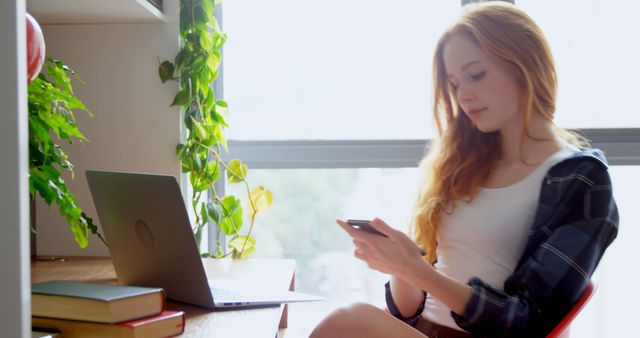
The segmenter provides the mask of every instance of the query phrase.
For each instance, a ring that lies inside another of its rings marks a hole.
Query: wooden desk
[[[221,310],[213,311],[208,309],[170,301],[166,304],[168,309],[185,311],[186,317],[186,328],[183,337],[203,337],[274,338],[276,334],[283,335],[285,330],[277,330],[287,326],[287,310],[285,306],[257,309],[235,310]],[[240,275],[252,281],[258,281],[267,288],[271,288],[279,290],[293,289],[293,280],[295,264],[293,260],[275,259],[252,259],[240,261],[205,259],[203,261],[208,278],[233,278]],[[49,280],[69,280],[86,281],[117,284],[117,279],[111,260],[107,258],[70,257],[62,261],[32,261],[31,270],[31,279],[33,283]]]

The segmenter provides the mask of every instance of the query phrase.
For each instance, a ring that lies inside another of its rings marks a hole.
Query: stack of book
[[[87,338],[96,337],[170,337],[178,335],[184,332],[185,318],[183,311],[168,311],[164,309],[165,303],[164,289],[88,283],[69,281],[49,281],[32,285],[32,325],[34,329],[57,330],[66,338],[79,337]]]

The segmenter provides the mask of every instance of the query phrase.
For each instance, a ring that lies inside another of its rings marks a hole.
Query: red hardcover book
[[[125,322],[111,324],[38,317],[32,317],[32,326],[35,328],[58,329],[64,338],[72,338],[76,337],[80,338],[109,337],[132,338],[140,338],[171,337],[179,335],[183,333],[185,328],[185,316],[183,311],[164,311],[157,315]]]

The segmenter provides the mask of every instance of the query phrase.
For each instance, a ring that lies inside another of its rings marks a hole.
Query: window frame
[[[349,169],[372,168],[416,168],[428,149],[431,139],[419,140],[285,140],[281,141],[265,140],[229,140],[229,152],[222,155],[224,160],[239,159],[249,167],[249,172],[253,169]],[[615,128],[613,129],[585,129],[575,130],[589,140],[591,147],[600,149],[604,152],[610,166],[624,165],[640,166],[640,128]],[[209,250],[215,249],[211,246],[216,240],[217,230],[214,226],[209,232]],[[219,180],[216,184],[216,189],[221,195],[225,193],[225,180]]]
[[[257,140],[229,140],[229,152],[222,156],[226,161],[235,158],[241,159],[251,169],[308,169],[331,168],[393,168],[416,167],[430,145],[431,139],[419,140],[289,140],[279,141],[267,140],[263,141]],[[586,129],[576,130],[591,142],[591,147],[603,150],[610,165],[640,165],[640,128],[616,128],[614,129]]]

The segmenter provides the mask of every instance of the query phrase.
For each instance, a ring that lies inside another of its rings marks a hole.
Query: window
[[[640,115],[634,99],[638,87],[637,80],[640,76],[636,55],[640,52],[640,40],[631,37],[626,33],[637,31],[634,23],[640,8],[640,2],[625,0],[615,0],[611,1],[593,0],[587,1],[519,0],[515,3],[536,20],[548,38],[555,58],[559,81],[559,93],[556,120],[559,126],[571,128],[640,128]]]
[[[296,258],[296,290],[315,294],[327,298],[323,302],[298,306],[290,313],[292,330],[307,330],[315,326],[319,320],[336,308],[358,301],[371,303],[380,306],[384,305],[384,283],[388,280],[388,276],[372,270],[353,256],[353,245],[350,239],[333,220],[337,218],[370,218],[374,209],[378,216],[397,228],[406,231],[419,174],[417,168],[399,168],[393,169],[366,168],[360,169],[261,169],[250,171],[252,185],[267,185],[275,195],[273,207],[258,218],[253,233],[258,243],[255,257],[284,258]],[[243,185],[229,185],[227,191],[238,196],[246,195]],[[302,336],[308,336],[309,332],[305,332]]]
[[[290,330],[305,334],[323,315],[338,306],[355,301],[367,301],[381,306],[384,302],[382,284],[388,277],[372,271],[352,257],[352,244],[334,223],[334,219],[380,216],[400,228],[408,223],[418,177],[417,165],[428,142],[435,134],[431,121],[431,60],[437,37],[459,12],[459,2],[357,0],[320,2],[288,0],[270,1],[247,0],[224,2],[224,31],[230,36],[224,51],[224,94],[231,107],[230,151],[227,158],[240,158],[250,166],[249,180],[252,185],[263,184],[274,192],[274,207],[258,219],[254,234],[259,242],[256,257],[296,257],[298,290],[325,295],[330,300],[324,304],[293,304]],[[532,16],[547,34],[555,57],[559,80],[559,97],[556,121],[562,127],[581,129],[594,146],[604,150],[609,160],[622,222],[619,237],[606,254],[594,278],[600,283],[593,300],[571,329],[579,337],[613,336],[631,330],[630,306],[640,300],[632,291],[633,272],[620,263],[638,255],[635,243],[640,239],[633,226],[640,218],[632,205],[634,189],[631,183],[640,172],[640,122],[633,100],[636,79],[640,75],[633,58],[640,50],[640,42],[624,37],[632,30],[632,15],[640,10],[640,5],[630,1],[540,1],[520,0],[515,3]],[[239,187],[225,187],[232,193]]]
[[[225,98],[232,104],[230,139],[241,140],[254,139],[417,139],[432,137],[430,92],[433,50],[439,34],[456,15],[460,4],[453,1],[440,2],[414,1],[391,2],[379,0],[319,1],[281,0],[271,1],[247,0],[224,2],[224,30],[230,37],[225,46],[224,83]]]
[[[636,330],[634,310],[636,304],[640,303],[640,295],[634,291],[636,287],[636,282],[640,276],[635,263],[631,263],[638,254],[638,241],[640,237],[640,229],[637,225],[640,221],[640,212],[636,206],[637,194],[637,185],[632,184],[640,174],[640,166],[615,166],[610,169],[614,190],[614,195],[619,209],[621,222],[618,236],[605,254],[593,277],[597,284],[597,289],[589,304],[577,318],[571,329],[572,336],[589,338],[602,337],[623,337]]]

